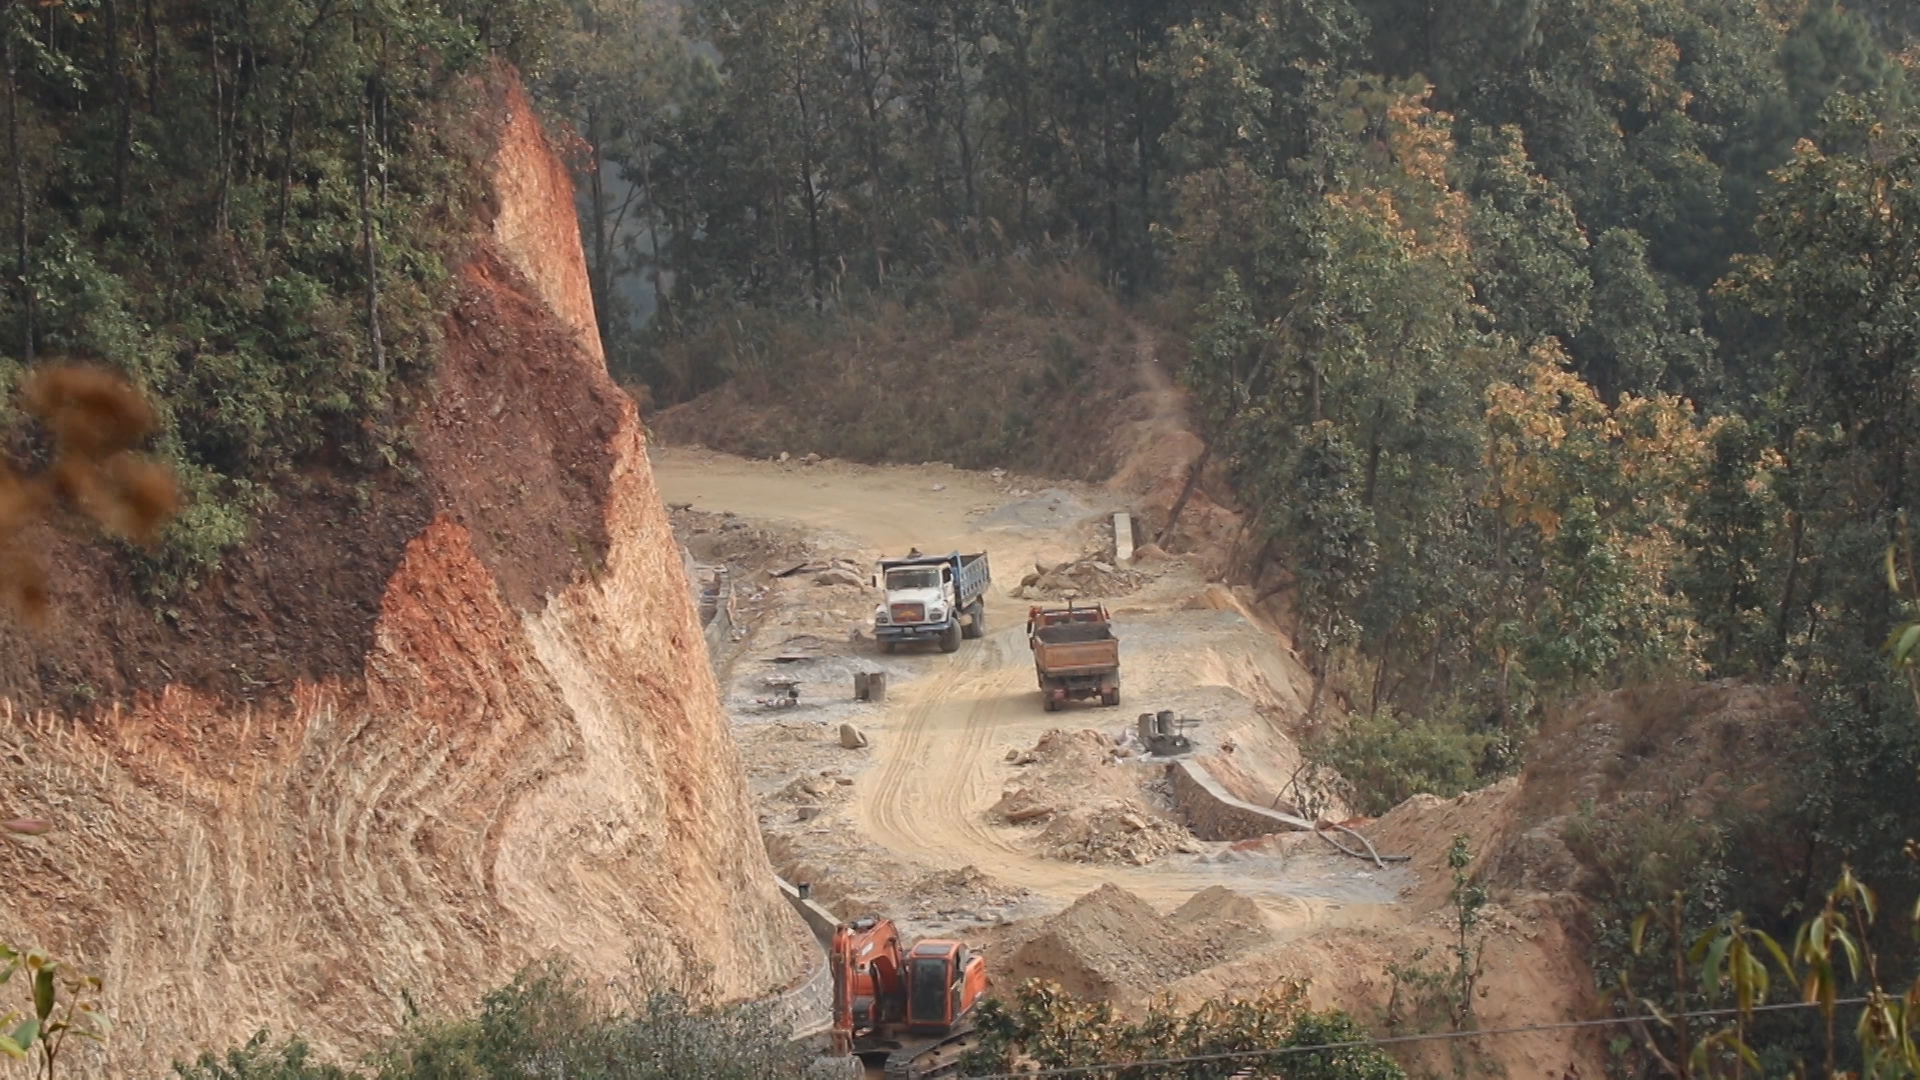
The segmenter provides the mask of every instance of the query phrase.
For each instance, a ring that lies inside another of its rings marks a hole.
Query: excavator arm
[[[882,1024],[900,1019],[892,1014],[904,999],[902,980],[902,956],[897,928],[891,920],[868,917],[842,924],[836,929],[829,955],[833,981],[833,1050],[836,1055],[852,1054],[857,1039]]]

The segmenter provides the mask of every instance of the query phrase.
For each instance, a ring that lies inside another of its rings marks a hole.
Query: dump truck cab
[[[874,614],[874,632],[884,651],[892,652],[901,643],[936,642],[945,653],[957,651],[963,638],[978,638],[985,630],[985,594],[991,579],[986,553],[963,554],[957,551],[943,556],[926,556],[915,553],[903,558],[880,560],[874,583],[886,594]]]

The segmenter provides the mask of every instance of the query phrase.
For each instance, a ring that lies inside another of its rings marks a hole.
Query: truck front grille
[[[917,603],[907,603],[890,605],[890,612],[891,620],[895,623],[917,623],[925,620],[925,605]]]

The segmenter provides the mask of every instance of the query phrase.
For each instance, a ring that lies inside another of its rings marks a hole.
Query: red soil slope
[[[651,477],[634,403],[608,380],[592,314],[568,178],[510,79],[496,91],[493,219],[464,270],[435,387],[415,425],[418,479],[384,478],[364,507],[323,478],[268,516],[255,547],[161,623],[137,609],[100,560],[78,545],[57,551],[62,617],[41,638],[0,640],[0,811],[51,816],[58,830],[27,843],[0,843],[0,926],[7,935],[69,955],[105,977],[116,1034],[85,1075],[153,1076],[172,1059],[245,1038],[265,1024],[347,1055],[396,1025],[406,993],[429,1009],[458,1009],[543,954],[565,953],[601,983],[643,955],[653,970],[681,971],[729,997],[761,993],[788,982],[802,964],[801,933],[768,871],[673,539]],[[60,699],[61,670],[125,702],[82,718],[28,708]]]

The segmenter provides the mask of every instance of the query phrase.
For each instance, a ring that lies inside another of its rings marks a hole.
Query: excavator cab
[[[971,1030],[970,1011],[987,988],[985,959],[954,940],[927,940],[905,948],[891,919],[864,917],[837,926],[830,948],[833,989],[832,1053],[836,1056],[886,1054],[891,1063],[908,1062],[948,1045]]]
[[[984,960],[970,951],[962,942],[944,940],[928,940],[915,944],[905,962],[906,1004],[906,1028],[915,1034],[946,1034],[970,1010],[985,988],[986,977]]]

